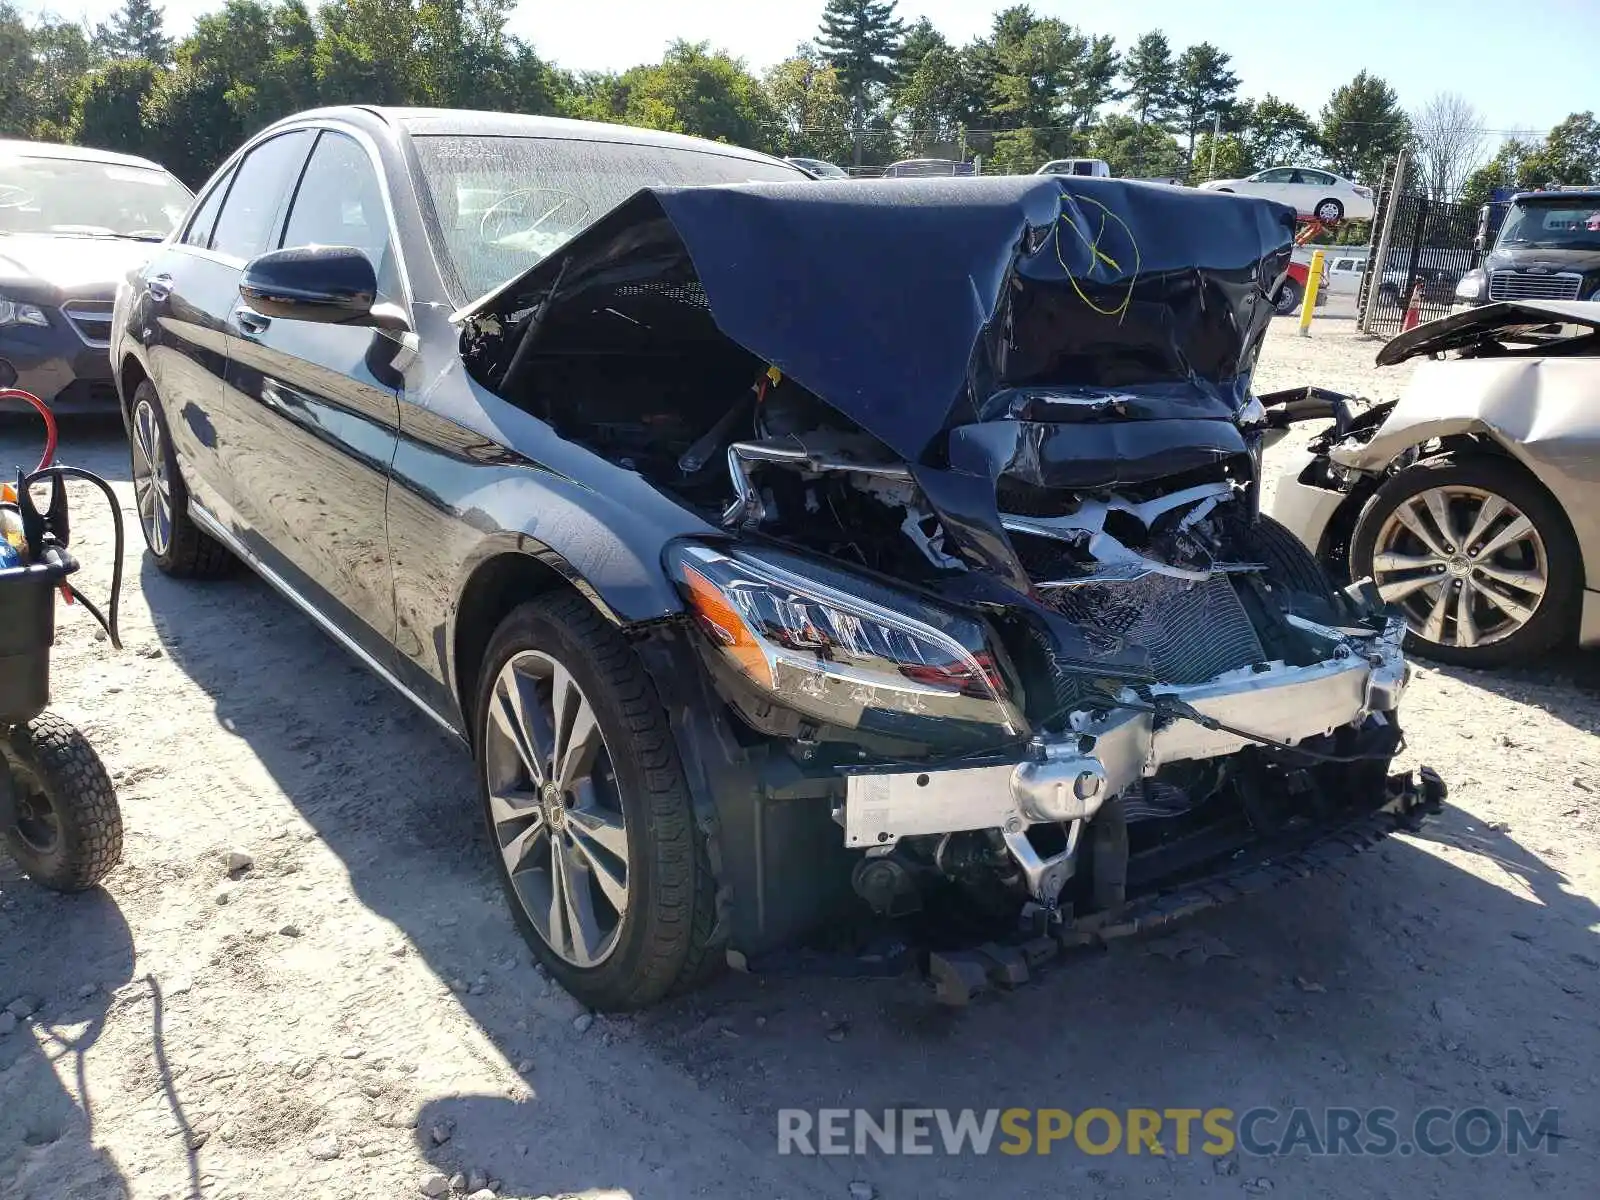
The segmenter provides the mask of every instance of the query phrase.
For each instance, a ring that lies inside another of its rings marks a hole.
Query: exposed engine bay
[[[1098,190],[1076,181],[940,192],[948,221],[967,222],[974,197],[987,196],[996,263],[943,263],[921,284],[934,298],[857,309],[845,289],[873,277],[871,260],[829,289],[792,288],[811,236],[826,241],[839,213],[756,187],[726,209],[688,192],[645,193],[465,319],[463,357],[477,381],[698,514],[714,534],[668,553],[711,677],[751,743],[800,764],[855,854],[854,890],[875,912],[899,918],[946,904],[1006,921],[1025,905],[1048,914],[1104,913],[1213,871],[1247,846],[1309,831],[1385,802],[1388,763],[1403,742],[1395,712],[1405,678],[1399,625],[1365,587],[1335,590],[1308,551],[1256,509],[1263,412],[1247,385],[1288,255],[1293,214],[1223,198],[1198,216],[1214,221],[1202,252],[1161,224],[1175,203],[1191,223],[1190,197],[1127,185]],[[744,247],[779,237],[770,295],[697,246],[713,236]],[[871,259],[870,227],[857,247]]]

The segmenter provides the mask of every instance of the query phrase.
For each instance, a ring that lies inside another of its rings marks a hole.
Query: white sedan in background
[[[1331,223],[1342,219],[1371,220],[1374,214],[1373,191],[1327,171],[1303,167],[1276,167],[1258,172],[1244,179],[1211,180],[1198,185],[1205,189],[1261,197],[1292,206],[1303,216]]]

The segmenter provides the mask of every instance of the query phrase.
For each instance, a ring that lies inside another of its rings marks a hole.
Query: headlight
[[[1486,285],[1486,273],[1480,269],[1474,269],[1463,274],[1456,285],[1455,292],[1456,300],[1474,301],[1482,298]]]
[[[764,548],[760,557],[740,551],[728,553],[682,542],[670,548],[666,559],[693,616],[719,658],[749,681],[799,713],[824,723],[917,740],[936,737],[947,746],[962,723],[985,727],[986,735],[1019,733],[1024,724],[983,623],[810,559]]]
[[[48,328],[49,323],[42,309],[34,305],[0,297],[0,327],[15,325],[29,325]]]

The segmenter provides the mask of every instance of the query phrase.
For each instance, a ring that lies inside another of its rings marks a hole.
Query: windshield
[[[1513,204],[1496,243],[1496,249],[1524,247],[1569,250],[1600,250],[1600,201],[1590,198],[1582,200],[1570,199],[1556,202],[1520,201]]]
[[[480,296],[527,269],[624,200],[644,187],[751,182],[792,182],[809,178],[793,166],[683,148],[541,137],[420,135],[413,137],[424,185],[438,214],[439,228],[430,230],[438,255],[449,263],[465,290],[464,300]]]
[[[185,215],[193,196],[177,179],[161,169],[59,158],[0,155],[0,232],[125,237],[157,241],[164,239]]]

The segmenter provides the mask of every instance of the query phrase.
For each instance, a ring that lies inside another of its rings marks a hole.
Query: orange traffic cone
[[[1414,286],[1402,324],[1401,332],[1405,332],[1415,328],[1422,322],[1422,285],[1419,281]]]

